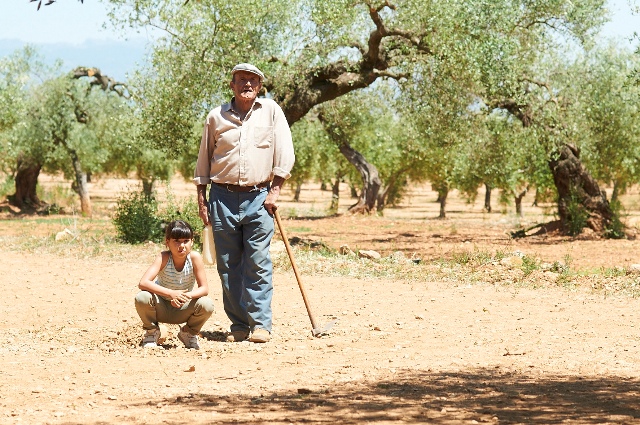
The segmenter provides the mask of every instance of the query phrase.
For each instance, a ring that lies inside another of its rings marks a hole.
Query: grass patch
[[[56,185],[48,188],[38,185],[36,189],[38,197],[45,202],[51,205],[53,214],[58,213],[62,210],[68,210],[66,212],[75,211],[79,202],[79,196],[68,186]]]
[[[521,268],[525,275],[526,276],[530,275],[533,271],[541,269],[540,268],[539,262],[536,258],[529,256],[523,256],[522,259],[522,264]]]
[[[442,282],[454,285],[466,285],[471,284],[522,287],[539,290],[552,287],[561,287],[571,291],[584,290],[610,296],[614,295],[636,297],[640,296],[640,277],[621,267],[610,267],[576,271],[571,268],[572,260],[570,256],[552,264],[542,263],[536,257],[500,251],[493,252],[477,249],[445,253],[437,258],[424,258],[416,262],[397,252],[374,261],[351,255],[342,255],[330,248],[313,248],[301,246],[292,247],[298,268],[303,278],[315,276],[340,277],[356,280],[379,279],[394,283],[415,283],[427,285],[433,282]],[[164,246],[156,243],[146,243],[134,245],[122,243],[117,240],[113,223],[108,218],[94,219],[77,216],[66,216],[0,220],[0,227],[7,229],[1,233],[0,240],[7,250],[72,257],[82,259],[99,257],[111,260],[131,255],[135,258],[151,258]],[[272,252],[273,263],[277,272],[293,273],[286,251]],[[67,229],[69,234],[64,240],[56,240],[56,234]],[[196,250],[200,250],[201,246],[196,245]],[[303,232],[299,227],[296,232]]]
[[[288,230],[289,232],[302,233],[308,233],[312,232],[313,229],[312,229],[308,227],[289,227]]]

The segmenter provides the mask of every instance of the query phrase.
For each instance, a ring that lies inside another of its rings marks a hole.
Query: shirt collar
[[[232,110],[237,113],[238,112],[234,110],[232,106],[233,105],[233,101],[236,97],[232,97],[232,99],[221,107],[221,112],[227,112]],[[262,98],[256,98],[253,105],[253,109],[258,105],[262,106],[261,99]]]

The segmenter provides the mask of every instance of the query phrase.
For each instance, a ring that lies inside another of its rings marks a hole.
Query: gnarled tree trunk
[[[369,163],[363,155],[352,147],[343,133],[338,128],[334,122],[327,120],[322,112],[318,114],[318,118],[331,138],[338,147],[339,150],[347,160],[351,164],[355,167],[362,177],[363,185],[357,203],[348,208],[349,213],[373,213],[376,209],[376,201],[378,197],[378,193],[382,184],[377,168],[373,164]]]
[[[373,213],[376,209],[376,200],[382,183],[381,182],[377,168],[372,164],[368,163],[362,154],[355,150],[347,142],[340,143],[339,150],[345,157],[358,171],[362,175],[363,187],[357,203],[351,206],[348,211],[352,213]]]
[[[36,190],[39,174],[43,165],[20,157],[17,161],[17,169],[15,177],[15,194],[9,196],[9,202],[13,205],[21,209],[28,208],[36,209],[44,204],[38,197]]]
[[[550,159],[549,164],[558,193],[558,211],[561,223],[565,229],[570,221],[576,217],[571,217],[569,204],[575,201],[579,202],[588,214],[587,226],[601,235],[613,218],[613,214],[605,192],[600,190],[598,184],[584,167],[579,158],[579,150],[571,144],[565,144],[559,150],[559,155],[557,159]]]

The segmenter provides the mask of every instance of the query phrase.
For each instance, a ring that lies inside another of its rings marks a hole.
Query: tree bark
[[[37,196],[37,185],[39,174],[42,168],[42,164],[32,162],[23,158],[18,158],[17,163],[17,169],[15,177],[15,194],[9,196],[9,202],[13,205],[21,209],[28,208],[36,209],[44,204]]]
[[[378,193],[382,184],[377,168],[373,164],[369,163],[363,155],[352,147],[346,137],[337,127],[336,123],[327,120],[321,111],[317,117],[324,127],[329,136],[338,147],[341,154],[346,158],[349,163],[355,167],[362,177],[363,186],[357,202],[347,210],[351,213],[373,213],[376,209],[376,201],[378,197]]]
[[[617,180],[614,180],[613,188],[611,198],[611,203],[613,203],[617,202],[620,194],[620,185],[619,185]]]
[[[147,198],[151,198],[153,194],[153,188],[155,180],[149,179],[142,179],[143,192],[144,194]]]
[[[377,6],[369,6],[369,15],[373,24],[373,28],[365,44],[354,46],[360,50],[360,58],[356,61],[338,61],[311,70],[295,84],[293,90],[275,96],[274,100],[278,102],[282,108],[289,124],[292,125],[303,117],[315,106],[330,101],[355,90],[368,87],[381,77],[385,77],[397,79],[408,78],[408,74],[392,72],[389,67],[399,43],[389,42],[384,42],[390,40],[400,40],[415,49],[416,53],[431,56],[435,55],[427,41],[429,32],[419,33],[407,33],[386,27],[381,11],[387,7],[394,8],[387,2],[382,2]],[[267,80],[265,87],[268,91],[272,88]]]
[[[350,196],[352,198],[358,198],[359,195],[358,194],[356,186],[352,183],[349,184]]]
[[[491,193],[492,189],[490,185],[486,183],[485,184],[485,191],[484,204],[484,208],[487,212],[491,213],[492,210],[491,205]]]
[[[354,149],[346,142],[341,142],[339,148],[340,151],[345,157],[358,171],[361,175],[363,183],[363,187],[357,203],[351,206],[348,211],[352,213],[375,213],[377,196],[381,186],[381,182],[377,168],[374,165],[367,162],[363,155]]]
[[[83,170],[79,159],[75,151],[71,151],[72,161],[75,177],[74,183],[72,185],[73,190],[79,195],[81,204],[81,212],[84,217],[92,217],[92,209],[87,180],[87,174]]]
[[[338,211],[340,194],[339,195],[340,189],[340,184],[342,177],[339,172],[336,176],[334,183],[332,185],[332,199],[330,207],[330,211]]]
[[[440,183],[433,186],[436,191],[437,191],[438,195],[437,201],[440,205],[439,217],[438,218],[442,219],[446,218],[446,203],[449,191],[448,183]]]
[[[294,200],[295,202],[299,202],[300,201],[300,197],[302,186],[302,182],[298,181],[296,181],[295,184],[294,196]]]
[[[597,183],[584,167],[579,158],[579,150],[571,144],[565,144],[559,150],[559,155],[557,159],[550,159],[549,164],[558,193],[558,211],[560,220],[564,229],[568,229],[568,225],[575,217],[571,216],[569,204],[576,201],[580,203],[588,214],[586,225],[598,234],[602,235],[613,217],[613,213],[604,191],[601,191]]]
[[[397,186],[403,183],[399,183],[398,175],[403,177],[405,170],[398,170],[394,175],[390,176],[384,188],[379,191],[377,199],[377,211],[381,213],[384,209],[389,199],[389,194],[393,193],[397,190]],[[401,181],[404,182],[404,180]]]
[[[615,216],[606,197],[606,192],[600,190],[598,184],[584,167],[579,158],[579,151],[577,147],[569,143],[565,143],[552,155],[548,162],[558,194],[558,211],[561,225],[564,232],[568,233],[570,223],[575,223],[576,217],[572,217],[569,208],[572,202],[578,202],[588,215],[586,226],[592,229],[597,235],[602,235]],[[509,100],[492,104],[492,106],[505,109],[521,121],[523,127],[529,127],[533,125],[533,114],[530,105],[521,104]]]
[[[528,191],[528,187],[522,191],[518,194],[519,193],[514,193],[515,204],[516,210],[516,214],[521,217],[523,217],[522,201],[524,197]]]

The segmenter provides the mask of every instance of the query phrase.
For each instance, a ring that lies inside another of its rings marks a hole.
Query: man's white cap
[[[247,63],[241,63],[237,65],[232,69],[232,79],[236,72],[240,71],[244,71],[249,72],[255,74],[259,76],[261,82],[263,81],[265,77],[263,73],[255,66],[251,64]]]

